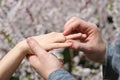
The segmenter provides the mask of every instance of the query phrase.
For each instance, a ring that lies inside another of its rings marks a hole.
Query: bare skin
[[[102,39],[99,31],[96,25],[91,23],[87,22],[84,21],[74,17],[74,18],[71,19],[65,24],[64,29],[64,36],[66,36],[66,41],[64,42],[68,42],[72,43],[70,47],[76,50],[80,50],[83,51],[88,58],[94,61],[104,64],[105,60],[105,44]],[[27,39],[28,43],[32,50],[34,54],[35,54],[37,55],[33,55],[29,56],[29,59],[28,59],[31,64],[35,70],[47,80],[49,75],[53,72],[58,69],[62,69],[62,65],[56,57],[55,57],[51,54],[47,53],[47,51],[45,51],[45,50],[41,48],[41,45],[37,45],[39,44],[33,39]],[[51,57],[53,58],[51,61]],[[77,37],[72,37],[75,36]],[[45,61],[46,63],[43,62]],[[45,66],[44,68],[42,67]],[[48,55],[45,55],[46,54]],[[42,64],[43,63],[45,64]]]
[[[43,49],[41,47],[34,39],[30,38],[27,40],[27,41],[29,45],[30,46],[32,51],[34,51],[32,52],[36,54],[34,55],[30,55],[28,59],[31,65],[36,71],[37,73],[38,71],[38,74],[42,76],[45,80],[48,80],[48,76],[53,72],[56,70],[61,69],[63,69],[63,64],[58,58],[53,55],[49,53]]]
[[[73,42],[72,43],[71,49],[72,48],[78,50],[83,51],[88,58],[96,62],[102,63],[103,64],[105,63],[105,59],[106,45],[103,41],[99,30],[95,24],[88,22],[85,21],[77,18],[75,17],[72,18],[65,24],[64,29],[64,33],[62,33],[66,36],[71,34],[80,33],[83,35],[79,38],[72,40],[73,39],[67,41]]]
[[[12,75],[18,67],[21,62],[27,54],[35,54],[30,52],[32,52],[31,49],[27,43],[25,39],[24,41],[19,42],[16,46],[7,53],[0,62],[0,80],[9,80]],[[38,44],[40,44],[42,48],[46,50],[47,51],[57,48],[61,48],[70,47],[71,45],[71,43],[67,42],[66,43],[66,39],[74,38],[79,37],[80,37],[82,36],[78,34],[76,35],[65,36],[61,33],[57,33],[53,32],[45,35],[35,36],[31,37],[38,41]]]

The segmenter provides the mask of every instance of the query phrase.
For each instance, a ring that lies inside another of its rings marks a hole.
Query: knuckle
[[[60,38],[61,37],[63,37],[65,36],[61,33],[59,33]]]
[[[59,44],[55,44],[56,48],[57,47],[61,46]]]
[[[91,26],[95,27],[96,28],[97,28],[96,24],[92,23],[91,22]]]
[[[59,34],[61,35],[59,36],[62,41],[65,41],[66,39],[66,38],[63,34]]]
[[[71,20],[78,22],[80,22],[80,19],[76,17],[72,17]]]
[[[53,36],[57,36],[57,32],[51,32],[52,37]]]
[[[89,25],[93,27],[97,27],[96,24],[88,22]]]
[[[97,25],[93,23],[88,22],[88,25],[94,29],[94,30],[98,30]]]

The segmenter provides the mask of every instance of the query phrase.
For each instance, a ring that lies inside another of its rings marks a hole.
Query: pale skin
[[[7,53],[0,62],[0,80],[9,80],[12,75],[18,67],[21,62],[28,53],[30,54],[34,54],[30,52],[32,52],[31,49],[27,43],[25,39],[24,41],[19,42],[16,46]],[[71,43],[66,41],[68,39],[76,38],[81,37],[81,34],[77,34],[73,35],[65,36],[61,33],[57,33],[53,32],[45,35],[36,36],[32,37],[34,39],[39,42],[37,43],[42,46],[41,47],[47,51],[57,48],[63,48],[71,46]],[[48,73],[52,73],[50,72],[48,71]]]
[[[83,51],[88,58],[94,61],[104,64],[105,62],[105,52],[106,50],[105,46],[106,46],[102,39],[99,31],[96,25],[92,23],[86,22],[77,18],[73,17],[75,18],[70,19],[65,25],[64,29],[64,33],[52,33],[47,35],[39,36],[32,37],[32,41],[31,39],[28,39],[27,41],[29,45],[29,46],[27,45],[26,40],[23,41],[19,43],[9,52],[7,54],[0,62],[0,80],[9,80],[11,76],[16,69],[19,65],[25,56],[29,53],[33,52],[32,55],[28,59],[31,64],[36,71],[46,79],[48,79],[48,77],[50,74],[51,73],[57,69],[62,69],[62,64],[56,57],[51,54],[50,54],[46,52],[55,48],[61,48],[70,47],[74,49]],[[41,67],[43,67],[42,63],[43,63],[45,67],[43,68]],[[38,43],[36,42],[37,40],[38,42]],[[36,41],[33,40],[35,39]],[[51,64],[54,63],[56,64]],[[39,68],[40,66],[41,68]],[[50,46],[47,46],[48,45]],[[35,63],[36,62],[38,63]]]
[[[72,40],[73,39],[69,40],[66,40],[72,43],[71,49],[72,48],[78,50],[83,51],[88,58],[96,62],[98,62],[104,64],[105,62],[105,61],[106,45],[102,39],[101,34],[99,30],[95,24],[88,22],[85,21],[77,18],[75,17],[72,18],[66,23],[64,27],[64,32],[62,33],[66,36],[71,34],[80,33],[81,33],[82,36],[79,38]]]
[[[30,38],[28,39],[27,40],[27,41],[33,52],[34,53],[36,54],[34,55],[30,55],[28,58],[28,60],[33,68],[35,69],[38,74],[42,76],[45,80],[48,80],[49,75],[56,70],[61,69],[63,69],[63,63],[56,57],[55,56],[55,55],[49,53],[42,48],[41,47],[37,42],[38,41],[33,40],[35,39]]]
[[[95,24],[84,21],[79,19],[75,17],[74,17],[68,21],[65,25],[64,28],[64,32],[62,33],[66,36],[68,36],[70,37],[66,39],[66,42],[68,42],[72,43],[70,47],[76,50],[78,50],[83,51],[88,58],[94,61],[104,64],[105,62],[105,44],[102,39],[100,32]],[[37,71],[39,75],[41,75],[46,79],[48,79],[48,77],[50,74],[51,73],[58,69],[62,69],[61,66],[62,66],[60,62],[55,57],[51,59],[51,57],[52,57],[54,56],[48,53],[40,47],[42,46],[38,44],[35,40],[31,39],[27,39],[28,43],[32,50],[36,55],[32,55],[28,57],[30,58],[28,59],[31,64],[36,71]],[[74,37],[74,39],[72,36],[77,34],[78,35],[79,33],[79,37]],[[42,66],[44,65],[45,67]],[[72,38],[70,38],[71,36]],[[48,55],[45,55],[46,54]],[[45,64],[42,64],[43,63]]]

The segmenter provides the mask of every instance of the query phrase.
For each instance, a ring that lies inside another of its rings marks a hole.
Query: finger
[[[68,20],[64,26],[64,30],[66,30],[68,25],[69,25],[74,21],[76,20],[76,17],[72,17],[69,21]]]
[[[78,31],[78,30],[82,32],[80,33],[84,32],[88,27],[87,24],[88,23],[84,21],[79,19],[75,19],[77,20],[74,20],[71,24],[66,26],[66,28],[63,33],[64,35],[68,35],[74,32],[74,31]]]
[[[77,27],[79,27],[79,22],[76,20],[74,20],[71,24],[66,26],[66,28],[63,33],[64,35],[68,35],[74,33],[72,32],[78,29]]]
[[[39,64],[39,58],[35,55],[29,55],[28,57],[27,55],[28,62],[29,60],[30,65],[34,66]]]
[[[67,42],[65,43],[56,43],[49,45],[51,47],[48,49],[52,50],[53,49],[64,48],[69,47],[73,44],[71,42]]]
[[[71,39],[84,39],[88,36],[86,34],[78,33],[74,34],[73,34],[66,36],[66,40]]]
[[[67,40],[67,42],[71,42],[72,43],[71,48],[76,49],[74,50],[78,50],[85,51],[86,50],[86,46],[85,43],[80,42],[75,40]]]
[[[56,42],[65,42],[66,38],[63,34],[64,33],[58,33],[52,38],[54,38],[53,41]]]
[[[40,56],[40,54],[42,54],[45,53],[43,54],[48,53],[43,49],[42,49],[38,43],[37,44],[37,40],[36,42],[33,38],[29,38],[28,37],[27,42],[31,49],[36,55]]]

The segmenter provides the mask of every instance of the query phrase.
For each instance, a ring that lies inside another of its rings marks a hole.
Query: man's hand
[[[34,54],[35,55],[30,55],[28,58],[28,60],[32,66],[38,73],[40,75],[46,79],[47,80],[49,75],[51,75],[49,74],[56,70],[64,68],[63,67],[63,63],[58,59],[57,58],[57,57],[47,52],[42,48],[41,47],[38,43],[39,42],[37,42],[33,39],[32,38],[28,38],[27,40],[28,44],[29,45],[31,49]]]
[[[64,33],[62,33],[66,36],[71,34],[80,33],[81,35],[82,36],[76,39],[78,40],[67,40],[71,42],[72,42],[72,46],[70,46],[74,49],[83,51],[88,58],[94,61],[104,64],[105,60],[105,48],[106,50],[105,44],[102,39],[100,32],[95,24],[88,22],[86,22],[82,20],[75,17],[74,17],[68,21],[65,25],[64,28]]]

